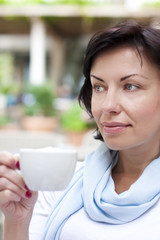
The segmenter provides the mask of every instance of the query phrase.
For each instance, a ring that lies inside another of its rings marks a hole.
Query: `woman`
[[[160,116],[160,30],[142,26],[134,22],[120,24],[110,29],[104,30],[94,35],[88,45],[84,62],[84,72],[85,80],[79,96],[80,101],[97,123],[97,134],[96,138],[102,140],[102,144],[93,152],[86,157],[84,166],[76,173],[66,191],[56,200],[56,193],[40,193],[33,215],[33,208],[37,198],[37,193],[30,191],[15,170],[17,161],[10,153],[1,153],[0,158],[0,207],[5,216],[5,227],[4,240],[14,239],[19,240],[29,240],[28,228],[30,223],[31,234],[30,239],[41,239],[53,240],[85,239],[99,240],[108,239],[113,240],[128,239],[133,240],[151,239],[158,240],[160,236],[160,160],[159,156]],[[44,223],[49,211],[48,222]],[[39,232],[36,238],[33,232]]]

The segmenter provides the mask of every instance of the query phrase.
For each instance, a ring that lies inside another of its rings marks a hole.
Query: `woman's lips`
[[[132,125],[128,124],[126,124],[118,122],[104,122],[102,123],[103,129],[104,134],[115,134],[119,133],[123,131]]]

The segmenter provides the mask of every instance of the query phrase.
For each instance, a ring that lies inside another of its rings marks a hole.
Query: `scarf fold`
[[[84,167],[81,168],[74,176],[67,189],[53,208],[47,222],[43,238],[43,240],[59,240],[62,228],[69,217],[84,207],[85,210],[90,218],[95,221],[112,224],[123,224],[134,220],[139,217],[153,206],[157,202],[160,197],[160,158],[155,159],[147,166],[138,180],[126,191],[120,194],[116,194],[113,179],[112,181],[111,173],[113,164],[116,160],[118,152],[109,150],[104,142],[102,143],[95,152],[90,153],[86,158]]]

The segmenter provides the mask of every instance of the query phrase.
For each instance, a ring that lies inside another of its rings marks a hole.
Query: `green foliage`
[[[87,123],[83,120],[82,115],[82,110],[79,105],[78,102],[74,102],[72,106],[62,115],[61,120],[61,125],[64,130],[71,131],[82,131],[86,129],[87,127]]]
[[[147,2],[143,4],[144,6],[149,7],[154,7],[155,8],[160,7],[160,1],[150,1],[152,2]]]
[[[108,0],[100,0],[102,1],[96,0],[0,0],[0,4],[17,5],[18,3],[18,5],[35,4],[73,4],[78,5],[95,4],[104,3],[108,3]]]
[[[43,1],[39,0],[0,0],[0,4],[13,5],[21,4],[19,5],[28,4],[40,4],[42,1],[42,3],[45,1],[41,0]]]
[[[14,93],[16,90],[16,85],[14,81],[13,83],[13,58],[12,54],[8,53],[1,53],[0,56],[0,93],[5,94]]]
[[[0,127],[2,127],[11,122],[11,119],[8,117],[4,115],[1,115],[0,118]]]
[[[70,4],[81,5],[85,5],[99,3],[99,1],[87,0],[54,0],[49,2],[52,2],[52,4]]]
[[[52,116],[55,114],[54,105],[54,95],[52,87],[50,84],[42,84],[44,85],[36,86],[30,86],[27,92],[27,93],[32,95],[34,97],[35,101],[33,105],[26,105],[25,108],[25,114],[28,115],[39,115],[48,116]]]

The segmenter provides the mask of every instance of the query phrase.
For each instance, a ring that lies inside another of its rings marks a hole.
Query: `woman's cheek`
[[[91,107],[92,111],[92,114],[94,118],[94,119],[97,123],[99,118],[100,118],[100,114],[101,110],[99,105],[98,105],[94,102],[92,102],[92,109]]]

